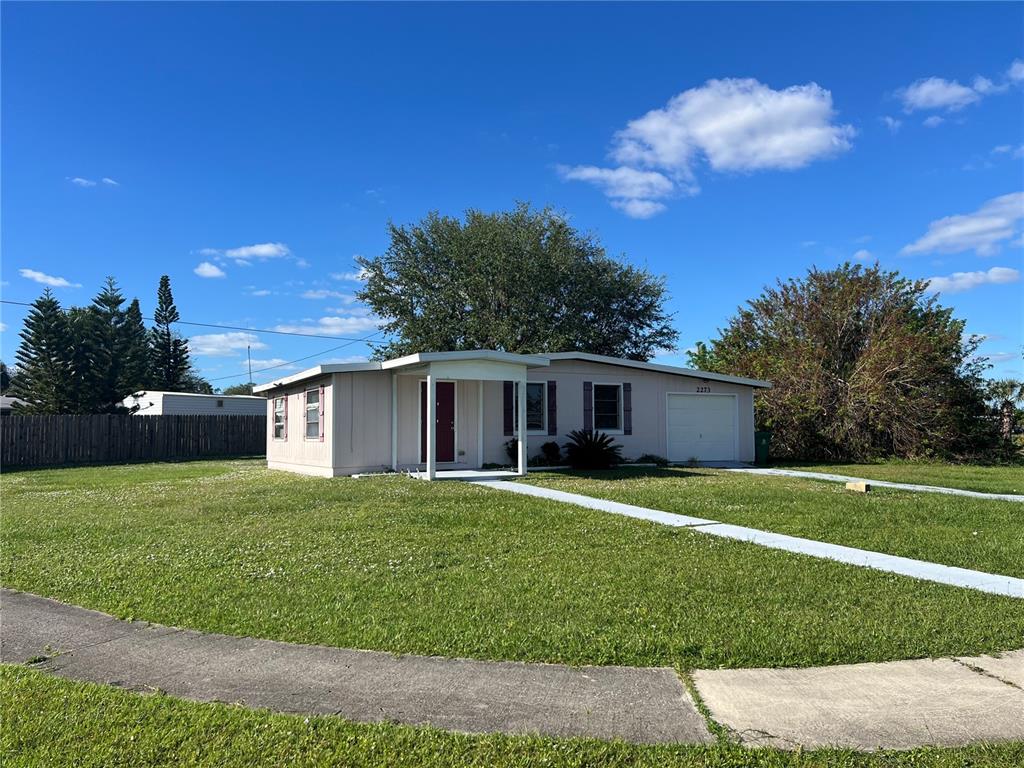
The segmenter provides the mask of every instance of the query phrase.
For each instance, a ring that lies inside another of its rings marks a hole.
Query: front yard
[[[615,471],[588,473],[563,472],[530,474],[527,482],[665,511],[976,570],[1024,578],[1024,503],[884,489],[865,494],[846,491],[843,484],[782,476],[759,476],[713,469],[662,469],[623,468]]]
[[[326,480],[269,472],[258,462],[237,461],[53,470],[3,475],[4,518],[0,536],[0,580],[4,585],[115,614],[190,628],[298,642],[486,659],[690,667],[817,665],[994,651],[1024,646],[1024,602],[867,570],[459,483],[426,483],[400,477]],[[873,515],[888,522],[880,539],[898,539],[911,553],[947,556],[957,564],[1021,575],[1023,558],[1018,506],[894,494],[855,498],[833,485],[686,470],[608,482],[550,474],[535,481],[684,509],[690,514],[821,535],[834,526]],[[814,524],[812,510],[824,504],[824,523]],[[911,520],[913,533],[898,534]]]
[[[0,666],[0,700],[4,701],[0,746],[6,768],[114,768],[136,766],[216,766],[220,768],[262,768],[330,766],[478,766],[482,768],[522,768],[539,765],[566,768],[582,766],[693,768],[826,768],[959,768],[1006,768],[1024,763],[1024,744],[1011,744],[953,749],[920,749],[903,752],[856,753],[836,750],[784,752],[768,749],[747,750],[721,742],[710,746],[645,746],[585,740],[564,740],[496,735],[476,736],[387,724],[355,724],[338,718],[278,715],[225,705],[191,703],[156,694],[143,696],[93,684],[71,682],[25,668]]]
[[[838,464],[785,462],[773,465],[782,468],[844,475],[884,481],[937,486],[1000,494],[1024,494],[1024,463],[997,465],[958,465],[942,463],[903,461],[894,460],[882,462],[863,464],[842,463]]]

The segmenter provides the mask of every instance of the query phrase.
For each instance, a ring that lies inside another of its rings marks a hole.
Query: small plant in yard
[[[561,449],[557,442],[549,441],[541,445],[541,453],[546,464],[550,466],[559,465],[562,461]]]
[[[518,440],[512,439],[505,442],[504,447],[511,464],[516,465],[518,462]]]
[[[607,469],[622,463],[622,446],[615,443],[612,437],[602,432],[592,432],[575,430],[571,432],[567,436],[569,440],[565,447],[565,456],[568,463],[573,469]]]
[[[635,464],[653,464],[659,467],[666,467],[669,463],[667,459],[661,456],[655,454],[645,453],[635,460]]]

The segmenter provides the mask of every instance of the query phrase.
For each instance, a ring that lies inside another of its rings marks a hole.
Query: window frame
[[[624,388],[622,382],[592,382],[592,427],[595,432],[599,431],[611,435],[624,435]],[[597,387],[615,387],[617,390],[617,427],[613,428],[602,428],[597,425],[598,414],[597,409]]]
[[[303,391],[304,409],[304,440],[309,441],[321,441],[323,437],[324,406],[321,397],[323,390],[322,386],[318,386],[307,388]],[[309,420],[309,414],[311,410],[309,400],[309,393],[315,393],[317,398],[316,405],[317,421],[313,422]],[[314,423],[317,425],[316,436],[310,436],[309,431],[309,426]]]
[[[527,413],[527,428],[526,432],[527,436],[532,435],[548,435],[548,391],[547,382],[526,381],[526,386],[538,386],[542,387],[542,427],[538,428],[529,428],[529,416]],[[520,435],[519,414],[519,407],[520,387],[519,382],[515,382],[513,393],[513,437],[517,437]]]
[[[286,441],[288,436],[287,433],[287,423],[288,395],[273,398],[272,423],[272,430],[273,440],[278,441]],[[277,436],[278,419],[277,421],[278,412],[277,408],[279,401],[281,404],[281,420],[280,424],[281,428],[281,435]]]

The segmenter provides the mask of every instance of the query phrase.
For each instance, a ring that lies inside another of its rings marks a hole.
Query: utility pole
[[[250,395],[254,395],[253,388],[252,374],[251,361],[251,350],[250,345],[247,344],[248,375],[248,382],[250,391]]]

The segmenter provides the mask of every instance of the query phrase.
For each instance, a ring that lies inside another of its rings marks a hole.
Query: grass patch
[[[847,491],[842,484],[779,476],[759,476],[709,469],[674,469],[652,470],[626,468],[609,472],[579,473],[552,473],[531,475],[527,482],[676,513],[997,574],[1024,577],[1024,505],[1017,502],[986,500],[959,496],[880,489],[864,494]]]
[[[51,470],[3,475],[4,519],[0,531],[0,583],[128,618],[203,630],[297,642],[415,653],[546,662],[702,667],[796,666],[984,653],[1024,645],[1024,602],[867,570],[460,483],[427,483],[400,477],[328,480],[270,471],[251,461]],[[706,503],[731,505],[729,492],[708,491]]]
[[[221,705],[189,702],[160,695],[139,695],[100,685],[68,681],[19,667],[0,666],[4,724],[0,734],[0,747],[5,767],[63,766],[115,768],[121,766],[205,766],[257,768],[275,766],[493,766],[497,768],[533,766],[622,766],[796,768],[842,767],[849,768],[950,768],[968,765],[978,768],[1006,768],[1024,763],[1024,743],[954,749],[925,749],[867,754],[836,750],[788,753],[767,749],[748,750],[725,744],[706,746],[641,746],[581,739],[565,740],[494,735],[473,736],[387,724],[357,724],[333,717],[300,717]]]
[[[844,475],[878,480],[944,487],[990,493],[1024,495],[1024,463],[996,465],[967,465],[932,462],[893,461],[859,464],[828,464],[795,462],[791,463],[783,462],[772,465],[776,467]]]

